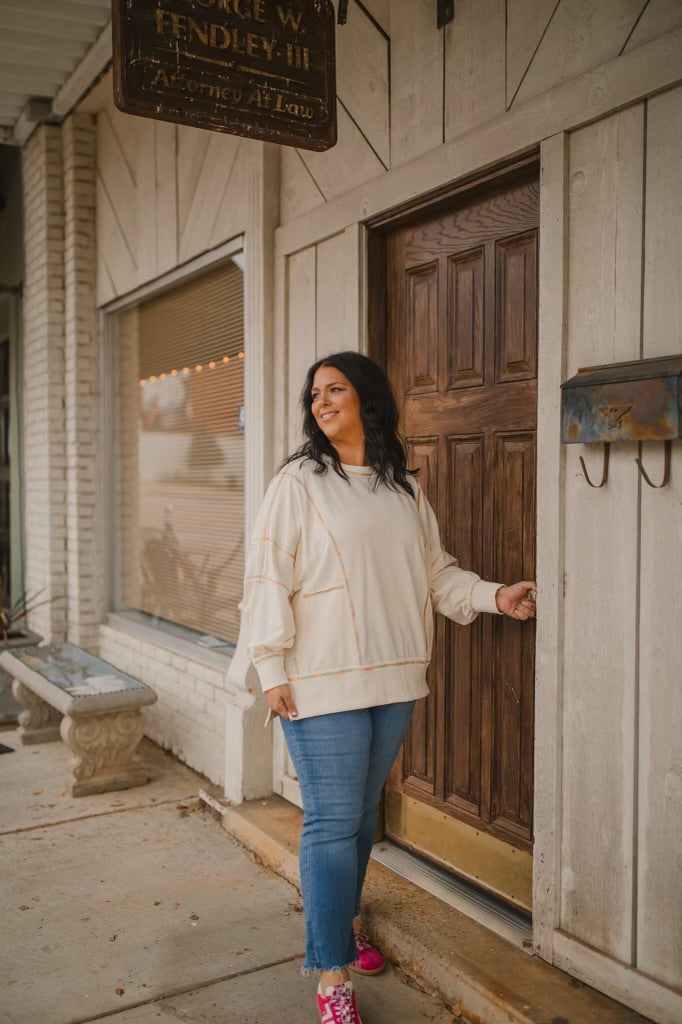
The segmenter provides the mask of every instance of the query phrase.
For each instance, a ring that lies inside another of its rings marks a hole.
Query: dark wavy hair
[[[358,394],[360,405],[360,414],[365,434],[365,451],[367,464],[375,470],[374,488],[378,488],[382,483],[394,490],[402,489],[414,498],[414,492],[407,478],[418,471],[407,469],[405,448],[398,434],[398,406],[383,369],[370,358],[354,351],[346,351],[327,356],[315,362],[308,370],[300,401],[303,417],[302,429],[305,440],[301,446],[285,460],[284,465],[300,459],[309,459],[316,463],[315,472],[321,474],[326,472],[330,463],[337,474],[349,482],[336,449],[319,428],[312,412],[312,388],[316,371],[322,367],[332,367],[344,375]]]

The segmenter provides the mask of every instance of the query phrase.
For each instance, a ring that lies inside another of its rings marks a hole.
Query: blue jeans
[[[304,970],[330,970],[345,967],[357,957],[352,924],[360,908],[360,898],[374,836],[377,808],[385,781],[407,730],[415,702],[409,701],[364,709],[312,717],[291,722],[281,718],[283,731],[299,780],[304,810],[304,820],[300,851],[301,878],[306,926],[306,956]]]

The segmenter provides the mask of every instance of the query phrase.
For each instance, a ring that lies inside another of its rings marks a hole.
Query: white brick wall
[[[100,623],[103,616],[103,556],[100,523],[101,507],[100,484],[101,453],[100,444],[100,364],[95,288],[96,284],[96,207],[95,182],[96,120],[94,116],[75,113],[65,121],[62,130],[64,193],[65,371],[67,534],[68,640],[87,649],[97,651]]]
[[[65,639],[67,618],[66,597],[67,570],[66,461],[64,399],[64,206],[63,202],[61,128],[42,124],[24,147],[23,158],[25,247],[23,333],[24,392],[23,401],[26,560],[25,585],[30,598],[42,591],[41,600],[47,601],[31,615],[30,626],[48,640]]]
[[[102,625],[99,631],[100,657],[152,687],[158,695],[158,702],[145,710],[145,733],[162,747],[171,751],[184,762],[220,786],[224,784],[224,755],[225,673],[162,647],[152,641],[113,625]]]
[[[97,648],[99,623],[103,613],[103,564],[99,523],[100,412],[98,343],[95,298],[96,243],[95,238],[95,121],[90,115],[72,115],[62,126],[40,125],[23,150],[25,247],[24,337],[24,475],[25,479],[26,589],[30,597],[41,591],[45,603],[31,615],[30,626],[49,641],[69,640],[93,651]]]

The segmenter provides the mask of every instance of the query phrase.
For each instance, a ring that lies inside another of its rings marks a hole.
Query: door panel
[[[420,483],[437,514],[444,546],[466,567],[489,579],[505,582],[534,577],[537,306],[538,180],[533,176],[459,201],[457,206],[392,230],[386,241],[387,336],[386,367],[400,406],[410,466],[419,469]],[[387,832],[396,839],[477,880],[522,906],[530,906],[532,819],[534,626],[484,614],[467,628],[436,616],[433,657],[429,672],[430,697],[418,704],[405,744],[387,786]]]
[[[448,312],[447,323],[450,334],[446,348],[448,373],[446,385],[447,389],[479,386],[483,384],[484,326],[484,250],[480,248],[472,252],[448,259]]]
[[[529,844],[531,839],[534,642],[534,629],[508,629],[518,625],[508,618],[501,618],[494,621],[494,674],[501,684],[495,691],[494,719],[496,728],[492,816],[496,825]],[[496,436],[496,462],[499,485],[496,489],[498,500],[495,519],[496,578],[503,580],[532,578],[534,569],[535,475],[535,438],[533,433]]]
[[[406,278],[407,288],[407,330],[408,364],[411,370],[411,378],[409,384],[410,393],[417,394],[435,390],[437,386],[437,325],[438,305],[437,264],[432,264],[409,271]]]
[[[404,747],[404,781],[416,796],[423,794],[433,800],[435,791],[436,706],[432,693],[425,699],[417,702]],[[424,437],[414,442],[407,441],[409,466],[419,469],[419,479],[427,497],[435,495],[437,472],[437,438]],[[434,650],[438,642],[436,637],[434,644]]]
[[[536,234],[512,238],[497,245],[497,252],[496,375],[497,382],[534,379],[537,375],[537,302],[535,269],[537,261]]]
[[[481,706],[482,632],[478,621],[469,629],[457,628],[454,623],[443,621],[446,636],[445,667],[450,666],[451,685],[446,687],[444,783],[444,799],[456,806],[480,817],[481,811]],[[483,560],[483,534],[482,523],[483,503],[484,439],[480,436],[473,438],[447,438],[448,481],[451,491],[449,505],[453,512],[447,533],[443,533],[443,540],[448,550],[455,552],[463,567],[481,565]]]

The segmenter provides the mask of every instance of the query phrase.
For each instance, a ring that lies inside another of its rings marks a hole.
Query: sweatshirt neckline
[[[374,475],[375,471],[372,467],[345,464],[341,463],[341,468],[347,473],[364,476]]]

